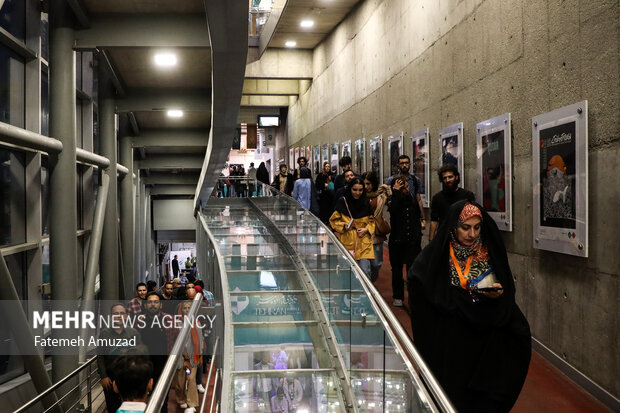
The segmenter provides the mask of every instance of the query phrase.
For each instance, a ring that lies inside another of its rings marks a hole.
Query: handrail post
[[[102,231],[110,179],[107,174],[103,173],[101,175],[102,180],[100,189],[98,191],[90,242],[82,294],[82,311],[91,311],[94,298],[95,282],[97,272],[99,264],[99,258],[101,243]],[[79,362],[85,361],[87,348],[81,346],[79,350]],[[81,332],[80,336],[85,339],[88,330],[84,327]]]

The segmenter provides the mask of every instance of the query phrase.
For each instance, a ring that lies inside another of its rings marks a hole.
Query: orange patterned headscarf
[[[482,214],[479,208],[476,206],[470,203],[466,203],[461,212],[458,219],[458,223],[459,225],[463,223],[472,217],[477,216],[482,220],[483,218]]]

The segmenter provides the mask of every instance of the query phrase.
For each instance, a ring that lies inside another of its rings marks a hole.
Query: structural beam
[[[244,1],[204,0],[210,37],[212,53],[212,77],[213,93],[211,130],[205,158],[194,202],[196,208],[207,202],[217,182],[230,150],[232,138],[235,132],[240,105],[248,50],[248,29],[247,18],[249,11],[249,3]],[[228,397],[228,390],[224,390],[223,399]]]
[[[148,184],[155,185],[163,184],[166,185],[193,185],[195,186],[198,182],[200,175],[191,173],[186,173],[172,174],[167,172],[165,173],[152,173],[148,176],[142,177],[141,180],[142,183],[148,185]]]
[[[197,170],[201,169],[204,159],[204,155],[147,155],[146,159],[138,161],[139,169],[197,169]]]
[[[117,71],[110,58],[105,50],[104,50],[99,53],[99,65],[103,65],[114,86],[116,90],[118,95],[122,97],[126,95],[125,88],[117,73]]]
[[[285,49],[277,48],[266,50],[259,59],[255,60],[249,56],[245,71],[245,78],[290,79],[313,79],[313,50]]]
[[[77,272],[78,264],[77,255],[78,247],[76,235],[77,229],[77,195],[75,190],[66,190],[68,185],[74,186],[77,179],[76,164],[76,100],[75,53],[72,47],[74,35],[72,13],[64,0],[50,0],[50,69],[50,114],[50,134],[62,142],[63,148],[59,154],[49,155],[50,167],[50,275],[53,300],[74,301],[77,297]],[[52,371],[53,381],[57,382],[73,371],[77,366],[79,358],[75,355],[52,355]],[[69,339],[76,336],[70,329],[52,329],[52,338],[57,339]]]
[[[250,79],[246,78],[243,87],[243,95],[258,95],[277,96],[300,95],[300,85],[298,79]]]
[[[198,89],[176,90],[170,91],[158,89],[133,89],[127,91],[127,96],[117,99],[117,112],[147,111],[156,110],[179,109],[184,110],[211,111],[211,89]]]
[[[90,23],[89,19],[88,14],[80,0],[66,0],[74,15],[76,19],[82,28],[86,28],[90,27]]]
[[[193,147],[206,147],[208,142],[209,129],[188,129],[186,130],[156,129],[150,130],[142,130],[139,136],[131,138],[133,148],[148,147],[174,147],[178,146]]]
[[[198,14],[134,14],[94,17],[90,21],[90,28],[86,30],[79,30],[75,32],[75,49],[85,49],[126,47],[177,47],[181,44],[185,47],[209,47],[209,33],[203,12]]]
[[[259,59],[267,48],[279,24],[279,22],[288,4],[288,0],[275,0],[272,5],[272,9],[270,13],[269,17],[261,33],[259,40]]]
[[[123,291],[125,295],[133,290],[134,260],[135,262],[134,248],[135,237],[134,184],[134,179],[132,179],[134,168],[133,153],[134,151],[131,145],[132,138],[129,134],[129,120],[120,114],[119,119],[119,152],[120,160],[127,168],[131,172],[120,183],[120,209],[119,213],[120,217],[120,236],[122,249],[121,253],[122,259],[122,271],[124,284]]]
[[[289,96],[275,96],[253,95],[242,95],[240,106],[264,106],[289,107]]]
[[[151,196],[164,195],[194,195],[196,190],[196,185],[155,185],[151,190]]]

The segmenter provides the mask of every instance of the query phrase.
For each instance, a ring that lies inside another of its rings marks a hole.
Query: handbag
[[[347,202],[345,197],[343,197],[347,210],[349,214],[350,220],[346,227],[347,230],[351,230],[350,229],[353,223],[353,218]],[[356,258],[356,253],[358,240],[357,233],[355,237],[355,242],[354,249],[352,250],[348,250],[348,251],[355,260]]]
[[[387,221],[381,216],[377,216],[379,217],[375,217],[375,235],[380,236],[384,236],[388,235],[391,231],[391,227],[388,221]]]

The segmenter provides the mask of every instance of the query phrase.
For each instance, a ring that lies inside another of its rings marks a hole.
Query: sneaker
[[[393,301],[393,305],[396,307],[403,307],[403,300],[401,299],[394,299]]]
[[[198,384],[200,385],[197,385],[197,389],[200,394],[205,393],[205,389],[202,384]]]
[[[195,413],[196,411],[197,410],[193,407],[187,407],[189,408],[185,408],[184,413]]]
[[[187,403],[181,403],[180,406],[180,408],[185,409],[189,408],[188,407]]]

